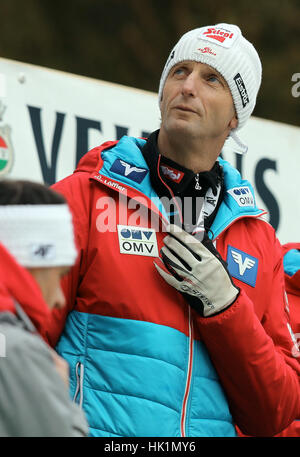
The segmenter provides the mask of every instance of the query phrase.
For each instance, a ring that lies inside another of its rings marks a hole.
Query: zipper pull
[[[195,177],[196,182],[195,186],[195,190],[201,190],[202,188],[199,183],[199,173],[197,173]]]
[[[82,408],[83,398],[83,380],[84,370],[84,366],[82,363],[78,362],[76,365],[75,369],[76,379],[76,390],[73,398],[73,402],[79,404],[79,407]],[[79,398],[76,397],[80,396],[79,397]]]

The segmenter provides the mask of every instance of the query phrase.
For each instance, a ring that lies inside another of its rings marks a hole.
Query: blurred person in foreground
[[[169,55],[160,80],[159,95],[161,126],[146,139],[125,136],[119,141],[109,141],[90,151],[83,157],[72,175],[55,184],[54,188],[65,196],[72,210],[80,258],[63,281],[67,307],[54,311],[46,333],[49,341],[70,364],[70,381],[72,396],[86,411],[91,436],[236,436],[235,425],[247,436],[273,436],[288,426],[300,414],[299,361],[292,353],[293,341],[285,308],[284,283],[281,248],[273,228],[261,217],[266,213],[257,207],[252,186],[227,162],[219,157],[228,135],[234,139],[240,152],[246,149],[236,134],[243,127],[253,111],[261,81],[261,62],[255,49],[234,24],[219,24],[193,30],[184,34]]]
[[[283,252],[283,261],[285,276],[286,291],[288,296],[289,307],[289,311],[291,318],[291,326],[293,330],[294,334],[299,334],[300,338],[300,243],[294,243],[290,242],[292,243],[287,243],[282,246]]]
[[[288,312],[290,316],[290,320],[291,332],[294,336],[294,353],[296,357],[300,358],[299,348],[300,340],[300,243],[287,243],[282,246],[283,252],[283,260],[287,298],[288,303],[287,304]],[[300,437],[300,416],[289,427],[282,432],[279,436],[284,437]]]
[[[72,403],[69,394],[69,373],[68,364],[49,347],[39,334],[49,316],[51,309],[65,307],[65,299],[60,284],[61,279],[75,262],[77,253],[75,247],[71,214],[64,198],[52,190],[40,184],[23,181],[1,181],[0,186],[0,348],[1,352],[0,365],[0,437],[65,437],[86,436],[88,430],[86,420],[82,411]]]

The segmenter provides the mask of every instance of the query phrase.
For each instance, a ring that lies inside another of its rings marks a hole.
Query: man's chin
[[[189,135],[195,133],[196,126],[191,122],[187,120],[183,119],[175,119],[177,120],[173,120],[166,125],[166,131],[171,135],[184,135],[182,136]],[[199,127],[198,126],[197,131],[199,131]]]

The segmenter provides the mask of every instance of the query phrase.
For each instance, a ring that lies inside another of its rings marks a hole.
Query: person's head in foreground
[[[72,217],[68,206],[63,196],[41,184],[28,181],[0,181],[0,243],[12,254],[19,264],[26,268],[35,279],[41,290],[44,299],[50,308],[65,306],[65,299],[61,287],[61,278],[75,262],[77,254],[74,239]]]

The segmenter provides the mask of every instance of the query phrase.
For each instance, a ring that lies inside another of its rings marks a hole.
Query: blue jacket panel
[[[70,363],[70,386],[72,398],[83,407],[88,419],[91,436],[180,436],[181,410],[186,382],[189,341],[187,337],[177,330],[168,327],[146,322],[95,315],[73,311],[69,316],[64,333],[57,347],[58,352]],[[204,346],[200,341],[194,341],[194,370],[189,405],[187,430],[189,436],[234,436],[235,432],[225,396],[219,383],[217,375]]]

